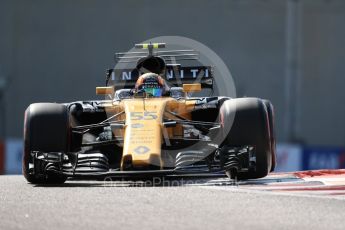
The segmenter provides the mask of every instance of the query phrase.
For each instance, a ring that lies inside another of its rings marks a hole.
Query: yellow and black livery
[[[24,131],[23,175],[30,183],[62,183],[69,177],[95,177],[125,177],[129,178],[177,175],[226,175],[231,178],[246,179],[264,177],[275,168],[274,112],[272,104],[267,100],[256,98],[232,98],[219,96],[199,97],[191,97],[192,93],[197,93],[206,88],[212,89],[214,81],[212,66],[182,66],[170,61],[175,60],[197,60],[197,53],[193,50],[173,50],[162,52],[154,50],[165,48],[165,43],[135,44],[136,49],[146,49],[148,52],[119,53],[115,56],[119,62],[132,62],[137,65],[132,69],[111,69],[107,70],[106,86],[96,88],[96,94],[106,96],[105,100],[81,101],[61,104],[55,103],[32,103],[25,112]],[[146,74],[156,74],[164,88],[164,93],[157,96],[140,90],[135,86],[141,82],[140,76]]]

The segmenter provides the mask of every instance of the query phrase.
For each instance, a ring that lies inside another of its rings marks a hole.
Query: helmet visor
[[[163,92],[162,88],[144,88],[146,94],[148,94],[154,97],[160,97],[162,96],[162,92]]]

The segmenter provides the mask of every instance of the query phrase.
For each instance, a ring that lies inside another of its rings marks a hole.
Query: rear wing
[[[194,50],[168,50],[160,51],[162,50],[153,51],[156,49],[166,48],[166,44],[164,43],[148,43],[146,44],[135,44],[135,48],[138,49],[143,49],[149,51],[125,52],[115,53],[114,59],[119,63],[128,63],[137,62],[140,58],[144,58],[150,56],[154,56],[162,58],[165,62],[173,62],[184,60],[198,60],[199,54],[200,53]]]
[[[179,64],[174,64],[178,61],[187,60],[187,61],[198,60],[199,56],[199,52],[190,49],[168,50],[157,50],[159,49],[166,48],[166,43],[150,43],[143,44],[135,44],[135,49],[141,49],[140,51],[130,52],[116,53],[114,57],[117,63],[137,63],[137,68],[127,69],[111,69],[107,70],[106,85],[113,85],[115,89],[130,88],[134,88],[138,78],[142,73],[139,72],[138,62],[145,58],[156,57],[164,62],[164,69],[162,74],[160,74],[166,81],[169,86],[182,86],[183,84],[200,83],[203,88],[209,88],[213,89],[214,80],[213,67],[209,66],[188,66],[184,67]]]
[[[210,66],[204,66],[182,67],[178,65],[167,65],[166,68],[165,73],[161,75],[167,82],[171,86],[182,86],[182,84],[200,83],[203,88],[208,88],[213,89],[213,68]],[[134,88],[136,82],[138,78],[141,74],[137,69],[108,69],[107,72],[106,85],[114,85],[115,89],[130,88]]]

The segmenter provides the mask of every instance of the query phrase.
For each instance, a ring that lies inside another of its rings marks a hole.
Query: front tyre
[[[271,171],[272,158],[269,125],[268,115],[266,107],[263,101],[257,98],[238,98],[236,99],[230,99],[224,102],[220,110],[220,114],[224,140],[222,146],[229,147],[254,146],[256,159],[255,170],[250,170],[247,172],[239,172],[237,178],[240,179],[252,179],[264,177]]]
[[[69,113],[67,108],[65,105],[53,103],[36,103],[30,105],[25,112],[24,127],[24,149],[22,167],[23,174],[27,181],[34,184],[57,184],[64,183],[68,177],[58,174],[50,173],[46,173],[44,169],[40,169],[40,174],[35,173],[33,167],[34,160],[32,154],[33,151],[44,152],[60,152],[67,153],[69,145],[70,130]]]

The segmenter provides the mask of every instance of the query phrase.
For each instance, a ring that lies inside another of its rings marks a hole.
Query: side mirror
[[[201,90],[201,84],[199,83],[195,83],[197,84],[183,84],[183,92],[188,93],[196,92],[200,92]]]
[[[96,94],[98,95],[102,95],[113,94],[114,92],[114,87],[112,86],[108,87],[96,87]]]

